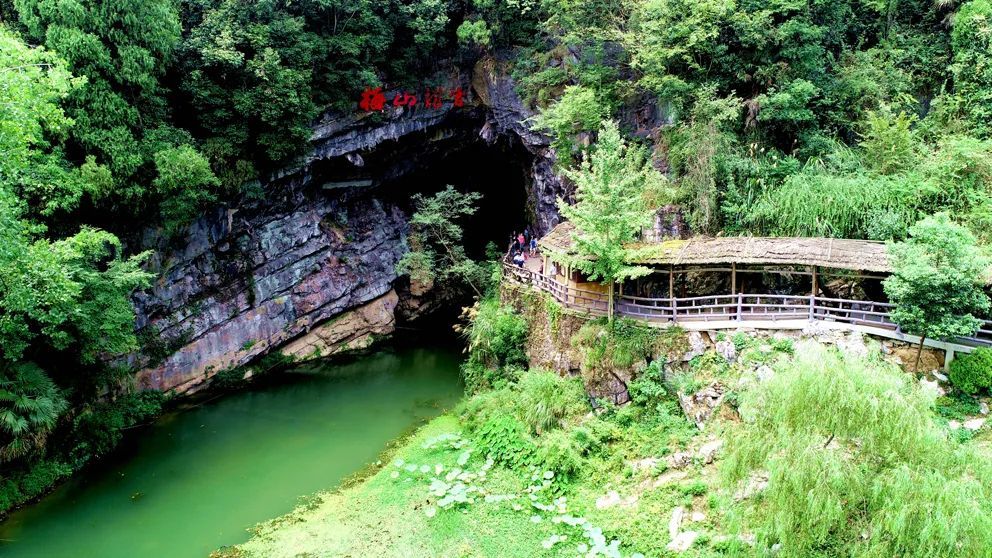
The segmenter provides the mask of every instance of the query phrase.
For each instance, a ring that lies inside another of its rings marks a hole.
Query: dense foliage
[[[992,349],[981,347],[967,354],[963,354],[955,358],[950,365],[949,377],[955,388],[966,394],[973,394],[983,391],[988,391],[992,386]]]
[[[767,471],[768,484],[753,517],[760,527],[759,536],[766,544],[779,543],[783,556],[943,556],[982,555],[992,543],[992,512],[988,492],[992,482],[992,468],[973,447],[955,444],[932,418],[932,399],[909,381],[904,373],[888,365],[844,356],[819,346],[809,345],[798,351],[796,360],[785,363],[763,388],[743,393],[740,410],[745,422],[729,435],[730,451],[725,467],[728,480],[744,484],[755,471]]]
[[[992,3],[986,0],[956,2],[848,0],[799,2],[756,0],[303,0],[294,2],[217,0],[0,0],[0,467],[0,510],[32,496],[115,443],[121,428],[140,420],[157,405],[128,395],[128,371],[108,364],[137,345],[129,295],[152,279],[141,267],[148,257],[118,238],[136,238],[149,223],[174,238],[203,210],[241,195],[264,196],[257,183],[304,152],[313,121],[326,107],[349,110],[364,87],[419,88],[490,55],[508,63],[525,102],[537,112],[528,124],[551,135],[559,170],[577,186],[577,203],[560,208],[579,228],[575,266],[607,284],[640,274],[623,243],[634,239],[662,204],[683,211],[694,232],[851,237],[898,241],[892,252],[900,270],[888,286],[904,330],[935,338],[967,333],[988,305],[979,285],[980,255],[992,234]],[[472,216],[476,198],[450,189],[416,198],[411,249],[399,269],[420,281],[465,281],[482,296],[487,270],[464,254],[459,220]],[[522,375],[526,325],[518,315],[486,299],[468,332],[473,351],[465,373],[474,389],[496,388],[508,398],[549,397],[551,379]],[[563,416],[549,403],[538,417],[508,411],[485,424],[494,438],[509,432],[554,440]],[[621,324],[583,345],[597,362],[641,360],[640,334]],[[980,374],[963,358],[955,376],[963,390],[982,389]],[[533,448],[534,456],[566,455],[577,442],[558,439]],[[641,400],[665,390],[647,376],[631,390]],[[85,446],[75,457],[46,447],[63,432],[68,449]],[[891,524],[890,553],[908,553]],[[927,219],[944,211],[971,234],[941,218]],[[97,394],[119,395],[96,404]]]
[[[467,341],[468,349],[468,358],[462,367],[462,373],[468,393],[473,393],[486,389],[499,388],[517,380],[520,372],[526,368],[528,360],[525,350],[527,341],[528,327],[527,321],[512,309],[501,304],[495,294],[479,300],[468,312],[466,317],[469,322],[460,328]]]
[[[437,284],[452,287],[467,285],[478,295],[482,296],[487,268],[466,254],[463,238],[464,234],[463,223],[477,211],[477,204],[482,195],[474,192],[462,193],[447,185],[445,189],[430,197],[416,193],[411,199],[415,208],[410,220],[412,229],[409,241],[410,249],[401,258],[396,267],[397,273],[409,275],[411,279],[425,285]]]

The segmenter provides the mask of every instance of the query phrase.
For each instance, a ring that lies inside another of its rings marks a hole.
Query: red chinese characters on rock
[[[384,109],[385,101],[385,97],[380,86],[376,88],[366,88],[363,92],[359,104],[360,108],[366,112],[373,111],[380,111]]]
[[[362,92],[358,103],[361,110],[367,112],[386,110],[386,97],[381,87],[372,88],[368,87]],[[442,109],[444,101],[444,89],[438,87],[434,88],[426,88],[423,98],[423,107],[431,109]],[[410,92],[400,92],[393,96],[391,104],[395,107],[407,107],[412,109],[418,105],[419,100],[417,96]],[[452,107],[459,108],[464,106],[464,93],[461,86],[449,90]]]

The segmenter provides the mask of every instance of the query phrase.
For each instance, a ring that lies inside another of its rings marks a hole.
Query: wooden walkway
[[[794,329],[817,321],[827,323],[832,326],[910,342],[918,342],[918,338],[902,333],[889,316],[893,305],[886,303],[810,296],[747,294],[676,298],[647,298],[616,294],[614,302],[616,315],[642,320],[655,324],[677,324],[692,329],[721,329],[739,327],[749,327],[759,329]],[[519,267],[503,261],[504,278],[546,292],[566,308],[593,316],[606,316],[608,309],[607,294],[579,289],[565,285],[529,266]],[[979,331],[970,337],[959,338],[947,343],[927,340],[928,345],[951,350],[965,351],[978,346],[992,346],[992,321],[983,319]]]

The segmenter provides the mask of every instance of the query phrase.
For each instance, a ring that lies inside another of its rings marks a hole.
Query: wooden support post
[[[810,299],[809,314],[809,320],[813,321],[815,317],[815,300],[818,291],[818,287],[817,266],[812,266],[811,273],[812,271],[812,283]]]
[[[734,261],[731,268],[731,275],[732,283],[731,294],[737,294],[737,275],[736,264]]]
[[[669,300],[671,311],[671,319],[673,323],[676,321],[676,307],[674,295],[674,265],[670,265],[669,274]]]

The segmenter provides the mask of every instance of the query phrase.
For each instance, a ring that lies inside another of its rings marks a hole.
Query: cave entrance
[[[476,214],[463,222],[465,247],[469,256],[476,259],[484,258],[486,245],[493,241],[501,252],[507,248],[512,234],[530,226],[533,221],[528,202],[528,186],[532,155],[522,146],[511,138],[501,137],[492,145],[473,135],[468,137],[462,135],[439,141],[436,146],[416,156],[416,165],[398,177],[383,183],[382,192],[411,215],[414,210],[411,198],[414,194],[432,195],[450,185],[461,192],[477,192],[482,195]]]

